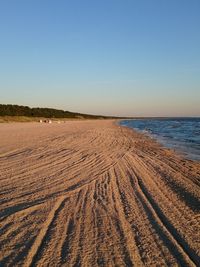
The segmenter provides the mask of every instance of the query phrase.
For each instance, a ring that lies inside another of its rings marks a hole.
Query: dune
[[[188,160],[168,149],[163,147],[148,137],[116,124],[114,120],[68,121],[60,124],[20,123],[0,124],[0,266],[200,266],[200,162]]]

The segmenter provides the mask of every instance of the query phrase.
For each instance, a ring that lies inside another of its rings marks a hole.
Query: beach
[[[116,120],[82,120],[48,124],[34,122],[28,123],[0,123],[0,262],[0,266],[200,266],[200,162],[186,159],[141,133],[118,125]]]

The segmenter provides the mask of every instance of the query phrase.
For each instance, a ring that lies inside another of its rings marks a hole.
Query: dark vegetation
[[[97,115],[93,115],[77,113],[61,110],[50,108],[31,108],[27,106],[14,105],[8,104],[9,105],[1,104],[0,105],[0,116],[18,116],[35,117],[54,118],[75,118],[94,119],[98,119],[113,118],[111,117]]]

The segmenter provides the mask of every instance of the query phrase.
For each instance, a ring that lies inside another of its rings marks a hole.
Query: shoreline
[[[1,196],[0,215],[0,225],[1,229],[0,242],[1,247],[0,260],[3,264],[20,265],[65,265],[72,266],[76,264],[87,266],[96,266],[101,263],[107,266],[132,266],[174,265],[191,266],[198,265],[200,258],[200,239],[199,235],[200,227],[200,163],[184,158],[152,139],[127,127],[116,125],[120,120],[83,120],[81,121],[68,121],[62,124],[56,124],[18,123],[0,124],[0,192]]]
[[[195,146],[192,151],[190,147],[189,148],[187,142],[180,139],[179,141],[175,140],[177,141],[175,142],[172,136],[171,138],[164,136],[166,135],[160,135],[157,133],[152,133],[152,131],[145,131],[141,129],[135,128],[131,125],[127,125],[119,124],[125,122],[128,120],[120,120],[118,123],[118,125],[122,126],[137,132],[148,137],[158,143],[163,147],[171,150],[176,154],[177,154],[182,157],[189,160],[196,161],[196,162],[200,161],[200,156],[199,152]],[[178,146],[177,142],[179,142],[179,144]],[[200,119],[198,118],[197,118],[195,119]],[[183,142],[181,143],[180,141],[181,141]],[[186,119],[185,117],[184,120]],[[197,142],[196,145],[197,147]]]

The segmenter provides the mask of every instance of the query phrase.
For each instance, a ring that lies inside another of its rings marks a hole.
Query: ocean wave
[[[168,147],[174,148],[185,153],[188,158],[199,160],[200,158],[200,118],[185,118],[181,119],[155,119],[127,120],[121,121],[121,125],[126,127],[133,128],[138,131],[151,136],[159,141],[159,142]]]

